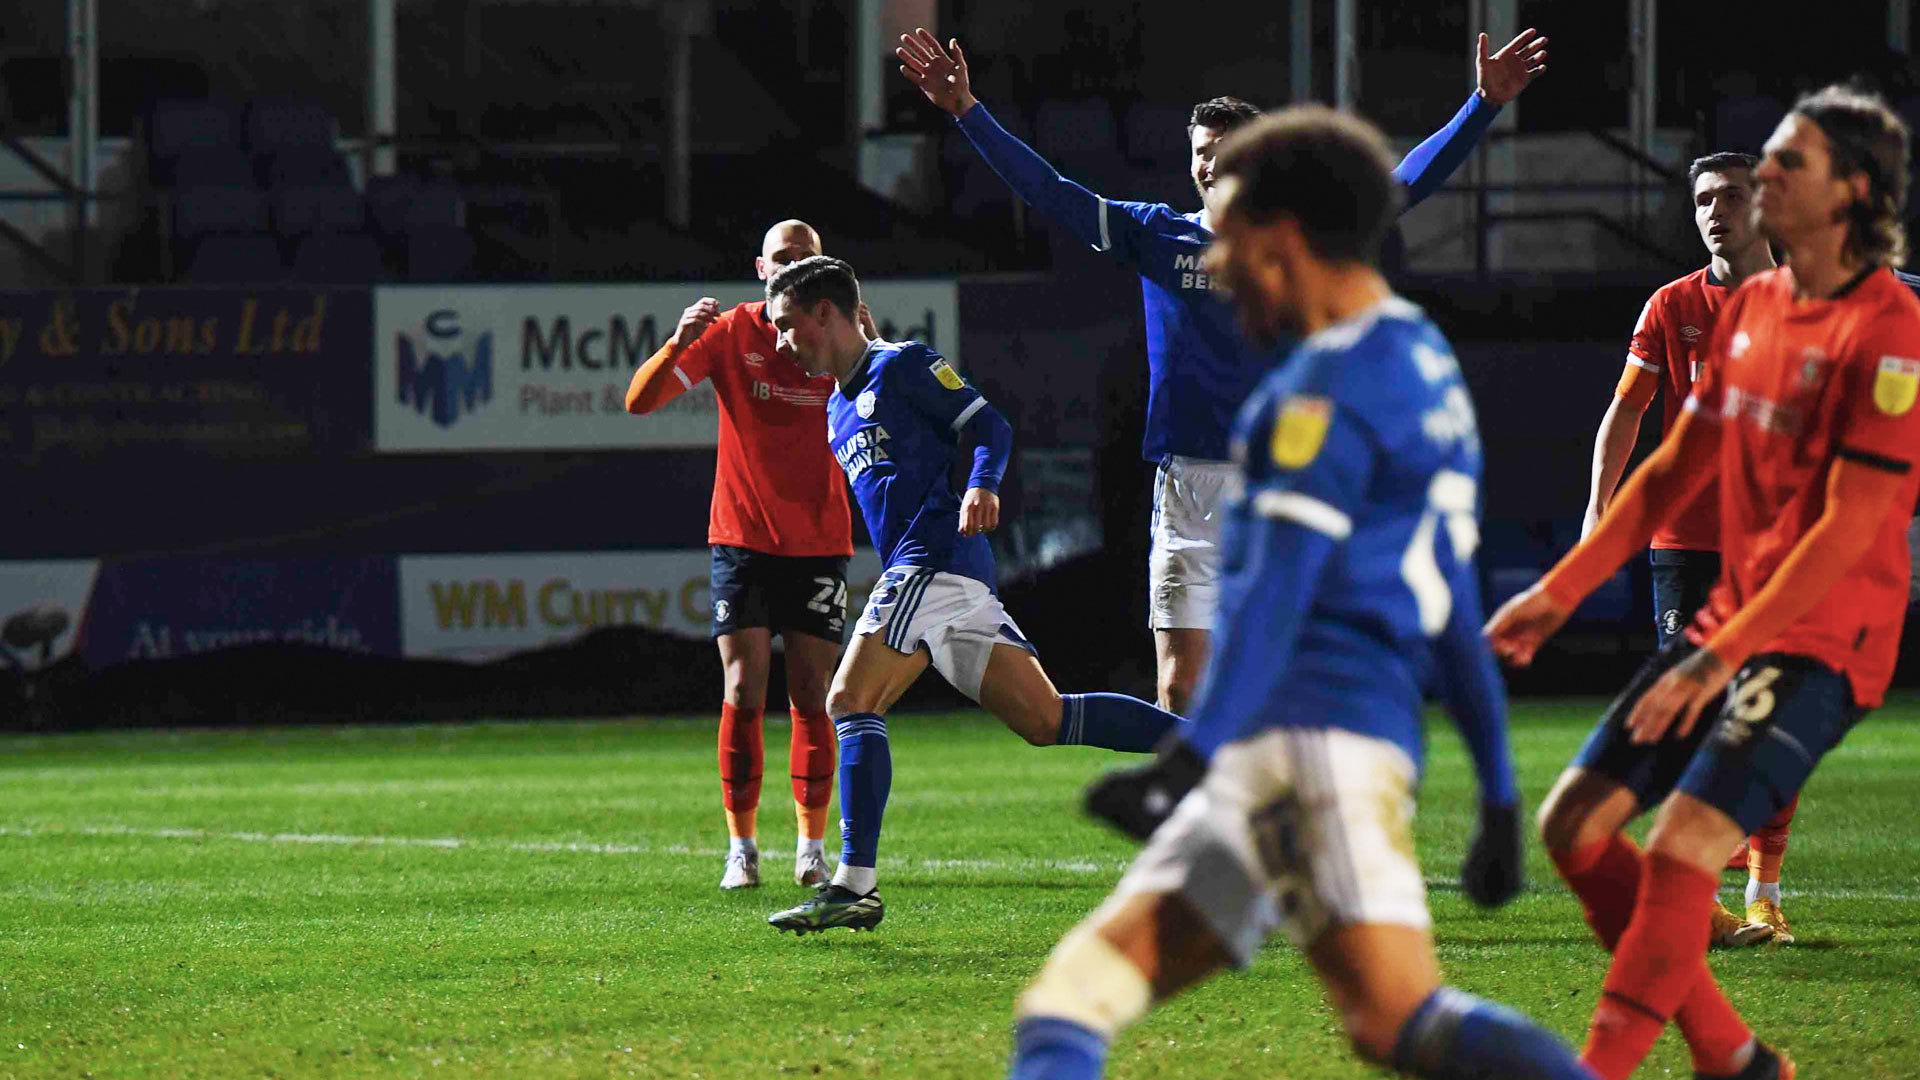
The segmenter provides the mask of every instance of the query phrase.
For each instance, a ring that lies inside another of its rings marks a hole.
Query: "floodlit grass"
[[[875,934],[776,935],[763,917],[802,898],[788,876],[793,819],[782,775],[786,729],[773,724],[762,829],[764,888],[725,895],[716,889],[724,846],[710,720],[13,737],[0,767],[0,1077],[782,1077],[786,1076],[993,1077],[1004,1069],[1011,1001],[1057,938],[1108,893],[1132,848],[1077,816],[1081,784],[1122,757],[1080,748],[1033,750],[979,714],[897,717],[891,725],[896,772],[880,866],[888,918]],[[1920,857],[1911,828],[1920,812],[1920,706],[1908,699],[1873,716],[1823,767],[1804,798],[1785,875],[1797,946],[1713,954],[1714,971],[1762,1036],[1792,1051],[1808,1077],[1908,1077],[1920,1072]],[[1275,944],[1250,971],[1221,977],[1159,1011],[1116,1044],[1109,1074],[1118,1077],[1363,1077],[1298,955]],[[1517,1006],[1573,1041],[1581,1036],[1605,962],[1536,846],[1529,891],[1506,909],[1483,914],[1444,884],[1431,892],[1440,957],[1453,982]],[[1437,727],[1418,831],[1429,878],[1453,877],[1472,821],[1475,790],[1457,738]],[[1537,799],[1582,738],[1597,702],[1521,705],[1514,734],[1525,790]],[[1689,1076],[1684,1047],[1669,1032],[1640,1076]]]

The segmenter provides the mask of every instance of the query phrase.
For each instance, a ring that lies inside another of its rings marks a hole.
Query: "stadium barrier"
[[[759,295],[751,281],[645,285],[0,291],[0,457],[9,463],[0,559],[0,723],[21,726],[643,712],[709,708],[719,674],[704,624],[706,510],[713,467],[714,403],[688,394],[683,414],[630,418],[617,405],[629,375],[701,294],[732,302]],[[1138,457],[1146,384],[1136,283],[1101,263],[1083,275],[868,283],[884,336],[932,339],[1016,424],[1016,447],[997,544],[1006,599],[1064,688],[1151,690],[1151,642],[1143,627],[1150,466]],[[1478,407],[1487,461],[1484,578],[1489,603],[1525,585],[1576,539],[1592,433],[1621,365],[1621,337],[1647,292],[1641,284],[1578,290],[1477,285],[1414,295],[1450,330]],[[1592,601],[1516,689],[1608,692],[1652,645],[1646,568],[1636,561]],[[907,703],[956,700],[932,678]],[[870,556],[854,570],[854,606],[875,570]],[[1515,340],[1546,326],[1556,340]]]

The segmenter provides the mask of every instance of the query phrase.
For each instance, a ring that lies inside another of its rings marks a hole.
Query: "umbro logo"
[[[759,366],[765,363],[765,357],[756,352],[749,352],[745,354],[744,359],[747,364],[753,366]]]
[[[1699,338],[1702,333],[1701,329],[1692,325],[1683,325],[1680,330],[1681,335],[1690,342]]]

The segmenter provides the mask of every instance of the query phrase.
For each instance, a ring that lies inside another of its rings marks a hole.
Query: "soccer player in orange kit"
[[[1496,653],[1524,665],[1584,597],[1706,488],[1710,477],[1682,465],[1704,455],[1719,458],[1721,576],[1687,632],[1648,663],[1607,713],[1539,811],[1546,847],[1613,958],[1582,1057],[1602,1078],[1624,1080],[1671,1018],[1682,1029],[1697,1076],[1792,1080],[1793,1062],[1758,1042],[1720,991],[1705,963],[1709,915],[1728,847],[1788,804],[1824,755],[1884,696],[1897,656],[1912,569],[1904,535],[1920,488],[1920,302],[1890,268],[1905,256],[1908,129],[1877,97],[1833,86],[1799,100],[1771,136],[1754,174],[1759,227],[1788,253],[1788,266],[1756,275],[1726,302],[1706,364],[1678,424],[1607,509],[1595,530],[1536,585],[1501,607],[1486,628]],[[1659,803],[1645,854],[1621,830],[1631,816]],[[1724,709],[1700,723],[1701,710],[1725,691]]]
[[[1721,306],[1748,277],[1776,266],[1770,247],[1758,231],[1751,214],[1753,156],[1719,152],[1695,160],[1688,169],[1697,229],[1710,255],[1709,265],[1656,289],[1644,307],[1630,340],[1626,367],[1595,439],[1590,497],[1581,535],[1589,534],[1615,492],[1634,445],[1644,413],[1656,395],[1664,393],[1662,435],[1670,433],[1705,361]],[[1707,489],[1686,510],[1656,530],[1650,542],[1657,641],[1664,648],[1704,604],[1721,568],[1717,496],[1710,480]],[[1794,940],[1782,912],[1779,878],[1797,798],[1738,846],[1728,865],[1749,870],[1744,919],[1715,901],[1712,928],[1715,944],[1741,946]],[[1686,464],[1718,475],[1718,460],[1710,458]]]
[[[846,572],[852,549],[850,514],[840,467],[828,449],[825,406],[832,378],[809,376],[778,349],[764,300],[741,304],[723,313],[709,296],[686,308],[671,339],[634,373],[625,405],[636,416],[653,411],[705,379],[712,379],[720,406],[718,451],[708,537],[713,554],[710,576],[714,634],[725,670],[718,757],[730,842],[721,889],[759,885],[756,827],[764,758],[763,718],[773,634],[783,637],[792,731],[788,764],[799,826],[794,881],[805,887],[821,887],[829,879],[822,845],[835,774],[836,735],[825,707],[826,691],[845,638]],[[789,264],[822,252],[818,233],[804,221],[786,220],[769,229],[754,267],[762,281]],[[870,337],[876,333],[863,307],[861,323]]]

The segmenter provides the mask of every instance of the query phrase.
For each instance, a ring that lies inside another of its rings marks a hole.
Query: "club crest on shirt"
[[[865,390],[858,395],[855,402],[855,410],[862,419],[871,419],[875,408],[876,398],[873,390]]]
[[[1891,416],[1901,416],[1911,410],[1916,400],[1916,394],[1920,389],[1920,361],[1888,355],[1880,358],[1873,387],[1873,401],[1878,411]]]
[[[1735,333],[1730,343],[1729,354],[1731,358],[1740,358],[1747,352],[1751,345],[1751,338],[1744,330]]]
[[[1330,399],[1315,395],[1297,395],[1287,399],[1274,422],[1270,443],[1270,454],[1274,464],[1285,469],[1299,469],[1311,463],[1319,453],[1330,425],[1332,406]]]
[[[945,359],[941,358],[934,361],[928,368],[943,387],[949,390],[960,390],[964,388],[965,384],[961,376],[949,365]]]

